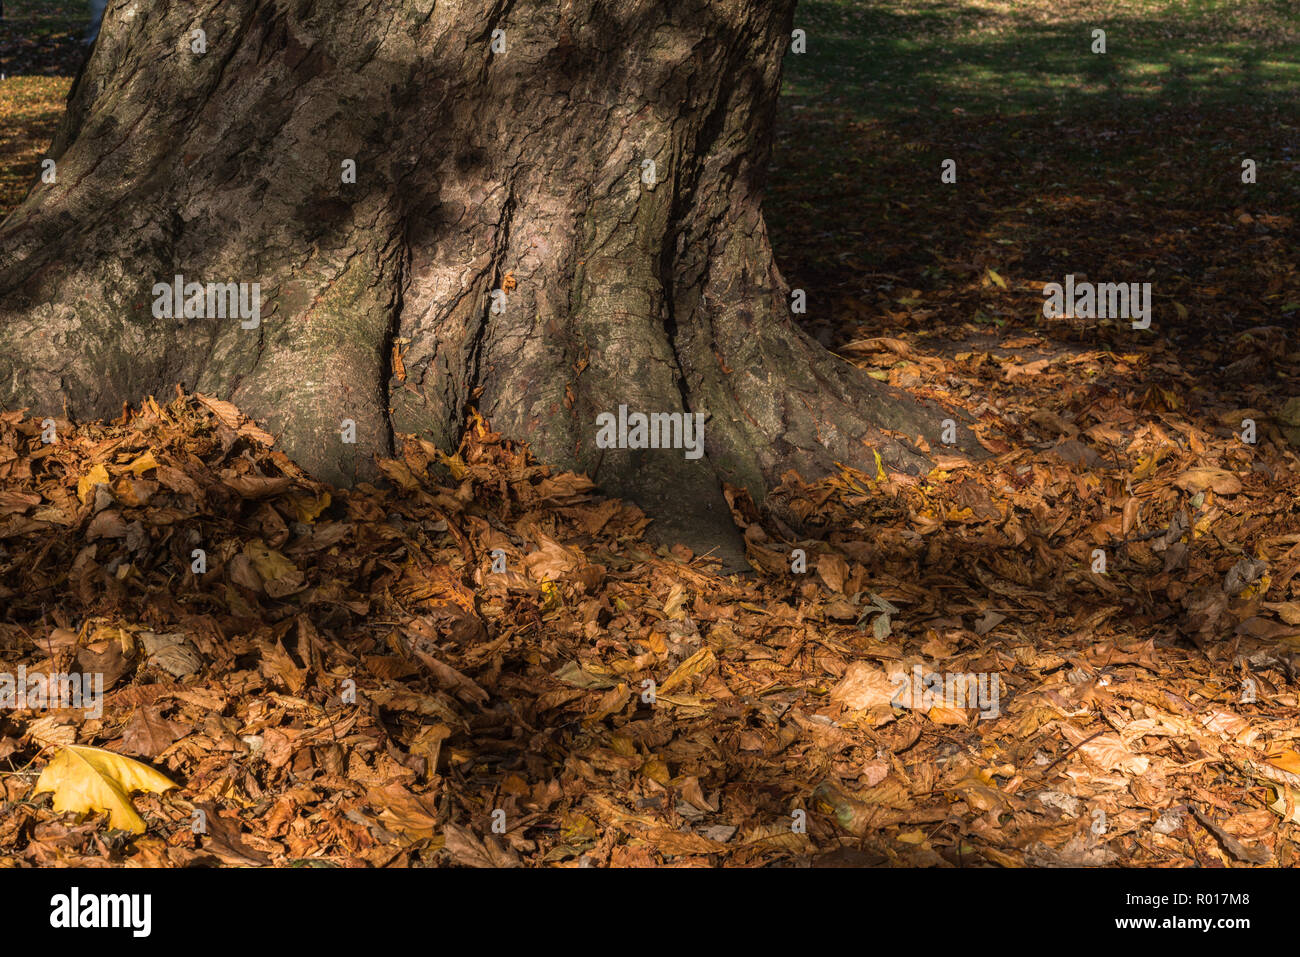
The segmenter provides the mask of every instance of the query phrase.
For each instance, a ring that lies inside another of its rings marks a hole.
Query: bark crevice
[[[933,431],[935,412],[889,392],[815,345],[795,326],[762,220],[761,195],[783,58],[793,21],[793,0],[569,0],[468,0],[456,7],[403,0],[329,8],[283,0],[227,0],[202,12],[167,0],[151,6],[112,3],[92,56],[77,79],[56,145],[58,184],[39,185],[0,230],[0,406],[101,417],[179,384],[233,400],[279,436],[284,451],[324,479],[344,483],[377,476],[373,457],[394,451],[397,433],[417,433],[452,449],[472,407],[552,465],[595,471],[604,491],[631,498],[656,515],[660,534],[705,550],[710,539],[737,544],[719,481],[745,486],[758,500],[788,467],[812,477],[839,462],[871,470],[874,450],[898,468],[923,468],[924,458],[879,430]],[[228,319],[159,320],[149,312],[149,288],[180,273],[197,281],[260,282],[265,308],[255,333]],[[703,457],[691,460],[681,449],[596,449],[596,417],[623,404],[641,413],[707,413]],[[209,33],[210,55],[188,53],[189,30],[200,20]],[[659,184],[650,189],[639,177],[644,159],[658,160]],[[491,307],[508,274],[516,280],[501,314]],[[358,425],[355,446],[338,440],[344,418]],[[488,49],[496,28],[507,29],[507,53]],[[356,162],[356,183],[341,182],[343,160]],[[393,367],[398,344],[407,376]]]

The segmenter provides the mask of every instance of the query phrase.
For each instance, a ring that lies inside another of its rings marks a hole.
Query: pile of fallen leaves
[[[1278,599],[1300,564],[1300,534],[1258,539],[1248,562],[1229,543],[1285,503],[1248,489],[1255,478],[1226,452],[1217,457],[1148,424],[1122,446],[1135,468],[1113,474],[1083,464],[1102,426],[1060,422],[1065,440],[976,459],[935,451],[941,467],[922,481],[876,481],[850,471],[810,487],[793,477],[775,493],[781,519],[764,523],[744,495],[731,496],[759,576],[724,578],[682,548],[653,550],[641,536],[649,521],[636,507],[597,496],[588,479],[539,466],[476,420],[454,456],[408,437],[400,459],[383,462],[384,486],[337,490],[310,480],[231,405],[199,394],[145,407],[108,426],[42,422],[0,415],[0,655],[8,672],[104,675],[103,710],[0,710],[0,862],[9,864],[586,865],[1294,863],[1300,813],[1297,701],[1288,645],[1300,632],[1300,604]],[[997,702],[927,702],[909,675],[991,675]],[[1089,568],[1094,546],[1111,554],[1106,575]],[[807,573],[792,572],[794,549],[805,551]]]
[[[872,74],[879,96],[862,98],[853,75],[783,103],[769,212],[784,271],[814,293],[807,329],[879,381],[966,411],[983,448],[959,450],[920,435],[937,468],[922,479],[844,473],[810,485],[792,478],[762,508],[731,495],[757,576],[721,579],[706,560],[645,543],[646,515],[598,496],[586,478],[547,470],[476,422],[456,455],[409,438],[380,486],[341,491],[312,481],[232,406],[200,395],[147,406],[112,426],[42,422],[0,413],[0,695],[17,672],[103,675],[103,711],[0,708],[0,864],[539,865],[1296,865],[1300,835],[1300,716],[1294,658],[1300,643],[1300,349],[1293,119],[1270,103],[1113,111],[1028,110],[1014,88],[895,113],[849,114],[927,87],[903,59]],[[35,178],[81,56],[79,19],[33,42],[30,24],[0,28],[0,110],[0,215],[15,205]],[[1152,330],[1113,320],[1042,319],[1042,285],[1065,277],[1157,281]],[[944,157],[963,143],[960,190],[917,175],[918,156]],[[927,700],[928,675],[957,688],[974,675],[983,707]],[[1243,147],[1266,161],[1258,185],[1236,184]],[[1015,14],[1058,18],[1057,5],[1021,6]],[[1221,26],[1239,41],[1242,10]]]

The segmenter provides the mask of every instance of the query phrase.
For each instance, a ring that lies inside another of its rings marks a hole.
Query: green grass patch
[[[49,145],[64,111],[71,81],[69,77],[10,77],[0,83],[0,170],[0,220],[8,215],[26,194],[40,167],[40,161]]]
[[[1165,294],[1232,265],[1242,317],[1270,317],[1277,309],[1260,291],[1298,257],[1300,240],[1291,219],[1300,203],[1300,6],[1295,2],[1036,0],[804,0],[797,9],[795,26],[807,31],[807,53],[787,53],[766,211],[779,261],[791,284],[817,290],[819,317],[837,336],[876,335],[899,319],[898,289],[927,290],[936,297],[965,297],[960,308],[975,316],[986,288],[985,265],[1014,283],[1058,280],[1068,271],[1132,279],[1161,275]],[[957,160],[957,184],[940,184],[942,160]],[[1241,183],[1242,159],[1258,163],[1258,183]],[[1093,28],[1106,30],[1107,53],[1091,53]]]

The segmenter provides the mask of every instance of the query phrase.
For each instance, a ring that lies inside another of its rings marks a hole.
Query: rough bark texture
[[[58,182],[40,184],[0,229],[0,406],[100,417],[178,384],[230,399],[277,434],[288,455],[340,485],[373,474],[373,456],[391,452],[394,432],[416,432],[451,447],[472,405],[498,430],[529,442],[542,460],[587,471],[608,491],[635,499],[661,518],[662,534],[698,543],[730,526],[718,478],[762,492],[789,467],[810,477],[841,462],[874,468],[873,448],[892,466],[914,472],[921,457],[877,429],[934,434],[941,415],[894,398],[797,330],[769,245],[759,202],[782,63],[793,24],[794,0],[377,0],[334,4],[305,0],[111,0],[96,47],[71,94],[68,116],[51,150]],[[694,462],[673,450],[600,451],[594,417],[622,404],[637,412],[707,412],[706,456]],[[188,281],[261,283],[262,326],[249,330],[236,319],[155,319],[152,286],[178,274]],[[356,421],[356,444],[340,441],[342,419]],[[356,160],[357,183],[342,183],[342,162]],[[492,291],[508,289],[504,312],[492,312]],[[656,163],[657,185],[641,182],[646,159]],[[505,30],[505,53],[491,50],[495,30]],[[207,36],[205,54],[191,49],[198,28]]]

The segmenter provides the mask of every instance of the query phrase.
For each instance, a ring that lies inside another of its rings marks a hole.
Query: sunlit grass
[[[1294,101],[1300,93],[1300,16],[1295,5],[1226,2],[1211,0],[1193,3],[1144,0],[1062,6],[1057,0],[1022,2],[971,2],[967,0],[805,0],[799,6],[795,23],[808,34],[808,53],[787,56],[787,97],[835,96],[856,103],[858,114],[880,116],[890,111],[961,98],[965,112],[1004,112],[1009,108],[1054,106],[1062,88],[1076,95],[1067,106],[1073,110],[1094,110],[1096,98],[1130,101],[1158,98],[1222,104]],[[1091,51],[1093,28],[1106,30],[1107,53],[1096,54]],[[1170,83],[1151,83],[1152,77],[1173,77]]]
[[[0,82],[0,201],[0,220],[13,210],[25,195],[39,169],[40,161],[53,136],[63,112],[72,80],[65,77],[11,77]]]

